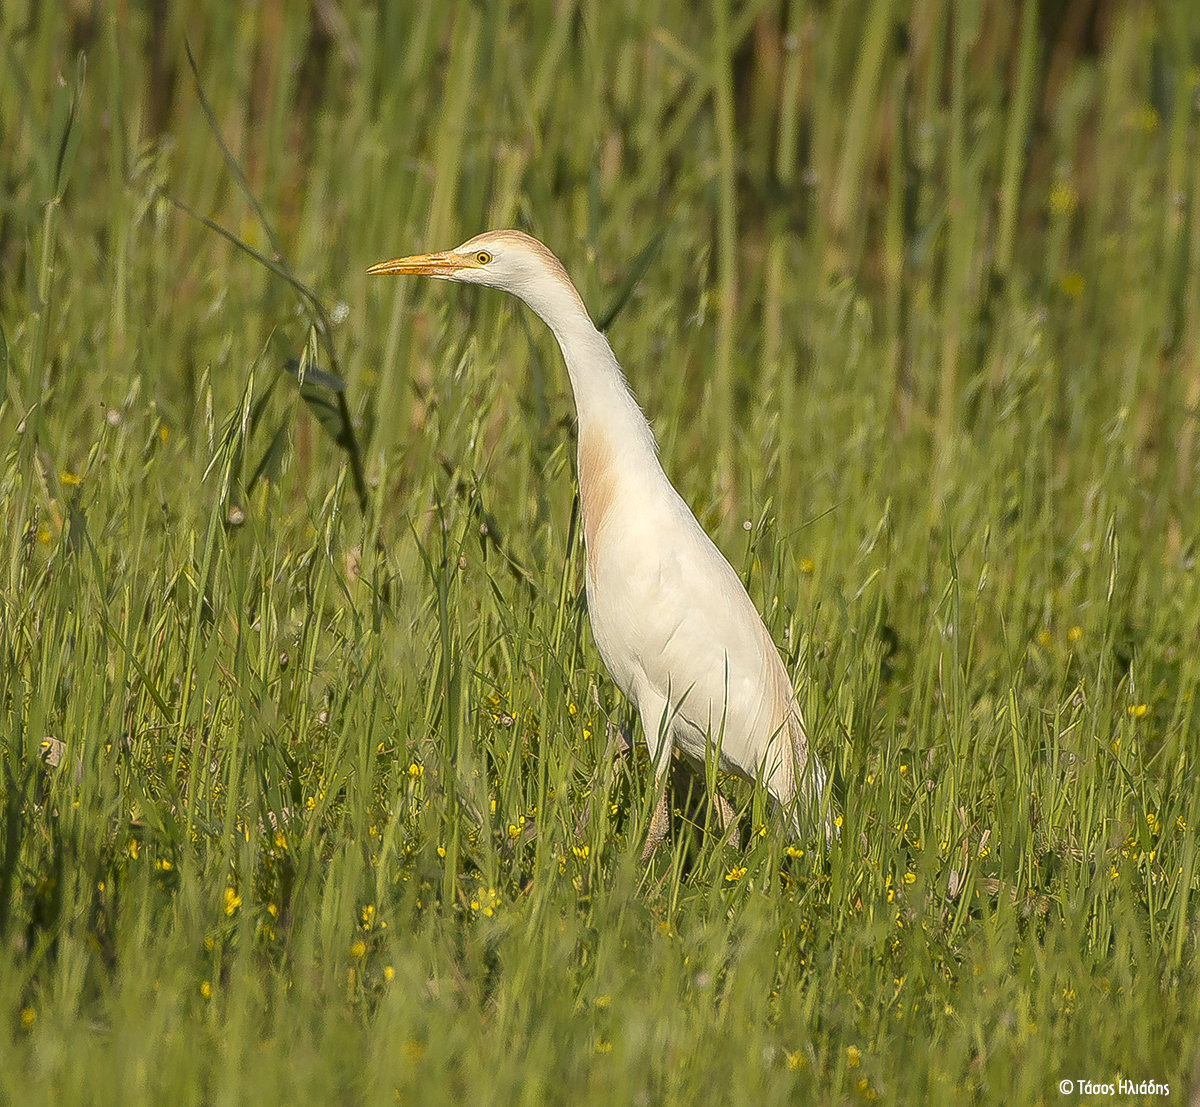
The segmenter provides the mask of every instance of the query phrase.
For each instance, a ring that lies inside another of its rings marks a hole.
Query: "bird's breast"
[[[655,458],[642,463],[602,430],[581,426],[578,459],[581,512],[586,553],[585,576],[589,616],[598,649],[613,679],[626,695],[631,695],[643,655],[659,648],[658,638],[664,623],[657,610],[671,590],[663,588],[663,564],[676,540],[677,521],[661,490],[666,483]]]
[[[590,582],[595,577],[597,566],[596,561],[601,541],[601,534],[616,504],[618,488],[615,452],[612,442],[601,430],[591,427],[581,427],[578,452],[578,470],[581,509],[587,564],[587,577]]]

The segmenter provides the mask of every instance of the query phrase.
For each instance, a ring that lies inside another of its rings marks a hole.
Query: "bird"
[[[519,230],[491,230],[448,250],[398,258],[369,266],[368,275],[417,275],[497,289],[517,296],[550,328],[565,363],[577,413],[577,473],[584,545],[587,610],[595,643],[611,678],[638,713],[653,765],[657,798],[642,858],[648,857],[670,828],[663,780],[675,750],[701,766],[712,755],[721,769],[763,784],[795,839],[817,828],[829,840],[833,832],[825,794],[826,773],[808,738],[801,709],[781,656],[741,580],[664,472],[654,435],[605,336],[597,329],[562,263],[541,241]]]

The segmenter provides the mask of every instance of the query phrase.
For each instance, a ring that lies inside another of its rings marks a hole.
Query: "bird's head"
[[[574,310],[587,314],[581,299],[560,262],[541,242],[516,229],[485,232],[450,250],[400,258],[375,264],[367,270],[368,274],[420,275],[496,288],[518,296],[551,325]]]

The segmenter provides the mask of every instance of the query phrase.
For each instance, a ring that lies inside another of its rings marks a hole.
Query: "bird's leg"
[[[658,796],[641,859],[644,863],[650,858],[661,841],[666,837],[669,826],[669,807],[665,779],[655,785]]]
[[[737,849],[740,845],[740,828],[738,824],[736,810],[715,785],[711,797],[707,792],[704,766],[686,757],[675,757],[672,767],[672,780],[676,795],[687,794],[692,798],[685,816],[697,823],[706,823],[709,802],[726,844]]]
[[[716,807],[722,830],[726,832],[725,844],[736,849],[740,844],[739,828],[735,809],[719,790],[715,790]]]
[[[654,759],[654,785],[656,796],[655,806],[642,855],[643,862],[649,859],[660,842],[666,837],[669,826],[669,808],[667,794],[667,771],[671,763],[672,749],[667,701],[663,699],[657,706],[657,711],[643,707],[641,714],[644,733]],[[652,735],[657,735],[657,746],[653,744]]]

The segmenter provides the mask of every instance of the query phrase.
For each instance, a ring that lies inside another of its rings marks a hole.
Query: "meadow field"
[[[32,3],[0,2],[0,574],[0,1102],[18,1104],[387,1104],[1189,1103],[1197,1088],[1200,775],[1200,7],[1187,0],[407,0],[401,3]],[[758,788],[710,773],[675,783],[671,837],[641,861],[654,790],[638,722],[604,670],[587,625],[570,388],[552,336],[522,304],[496,291],[365,275],[369,264],[508,226],[529,230],[557,252],[615,351],[656,433],[665,470],[744,580],[788,666],[839,809],[838,839],[790,840]],[[726,842],[705,793],[716,782],[740,811],[737,842]]]

